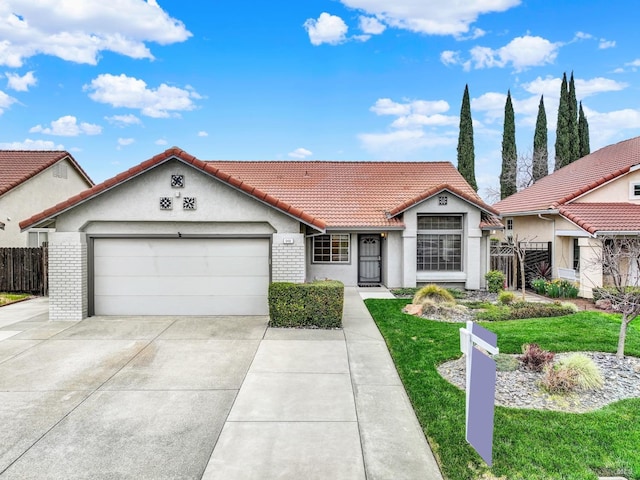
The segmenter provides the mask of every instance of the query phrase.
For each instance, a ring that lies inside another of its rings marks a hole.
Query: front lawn
[[[17,293],[0,293],[0,306],[1,306],[18,301],[22,300],[30,296],[29,294]]]
[[[640,480],[640,399],[623,400],[591,413],[575,414],[496,407],[493,454],[493,466],[490,470],[465,439],[465,394],[438,375],[436,365],[459,356],[459,328],[464,325],[432,321],[402,313],[401,308],[411,301],[404,299],[390,300],[368,299],[366,304],[385,339],[418,418],[447,480],[469,480],[481,477],[514,480],[569,480],[596,479],[598,475],[606,476],[621,475],[631,479]],[[521,353],[521,344],[534,342],[550,351],[598,351],[615,353],[620,322],[619,316],[595,312],[580,312],[566,317],[481,323],[497,334],[500,353]],[[640,325],[636,322],[629,326],[625,354],[640,356]]]

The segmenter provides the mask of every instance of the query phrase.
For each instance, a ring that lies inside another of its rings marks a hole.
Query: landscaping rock
[[[423,312],[423,306],[419,304],[410,304],[406,306],[405,306],[403,310],[404,313],[411,315],[421,316]]]
[[[504,372],[497,372],[495,404],[506,407],[538,409],[580,413],[595,410],[621,399],[640,397],[640,358],[629,357],[619,360],[614,354],[597,352],[581,352],[592,359],[604,377],[605,381],[603,389],[576,392],[565,396],[548,394],[538,386],[542,373],[520,370]],[[456,360],[443,363],[438,368],[440,375],[459,388],[465,389],[465,360],[464,356]],[[572,353],[557,353],[556,360],[566,357]]]
[[[595,306],[599,309],[604,310],[611,310],[612,308],[612,303],[610,300],[606,299],[600,299],[595,302]]]

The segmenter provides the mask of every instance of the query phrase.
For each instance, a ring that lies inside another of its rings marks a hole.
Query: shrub
[[[430,298],[426,298],[421,301],[422,309],[422,317],[431,317],[436,318],[449,319],[453,316],[458,316],[462,314],[466,314],[468,310],[465,306],[449,302],[438,302]]]
[[[540,382],[540,385],[543,389],[552,394],[565,394],[573,392],[578,387],[577,372],[572,369],[566,368],[558,368],[552,365],[546,365],[544,368],[544,374]]]
[[[523,345],[523,355],[520,356],[519,359],[525,369],[528,370],[538,372],[542,371],[545,366],[553,361],[555,354],[549,351],[543,350],[535,343]]]
[[[395,297],[402,298],[412,298],[418,290],[418,288],[408,287],[402,287],[404,288],[400,288],[392,289],[391,292]]]
[[[514,371],[519,368],[520,362],[516,356],[505,354],[497,354],[492,357],[496,363],[496,370],[502,372]]]
[[[298,284],[286,282],[274,282],[269,285],[269,310],[270,316],[269,327],[304,327],[337,328],[342,326],[342,314],[344,298],[344,285],[338,281],[320,281],[312,283]]]
[[[452,295],[454,299],[459,300],[465,299],[467,296],[467,292],[461,289],[457,288],[447,288],[446,290]]]
[[[515,293],[508,291],[501,291],[498,295],[498,302],[501,304],[505,305],[509,305],[513,303],[515,301],[516,297]]]
[[[444,288],[438,286],[434,284],[430,284],[417,291],[413,299],[413,304],[421,304],[426,299],[432,300],[437,303],[454,303],[455,300],[452,294]]]
[[[491,270],[485,274],[485,278],[487,282],[487,288],[489,292],[494,293],[498,293],[503,289],[505,281],[505,276],[503,272],[496,270]]]
[[[580,353],[575,353],[563,359],[558,360],[553,368],[560,369],[564,368],[575,371],[576,375],[577,388],[583,390],[596,390],[601,388],[604,384],[604,380],[598,368],[592,359],[585,355]]]
[[[557,317],[571,314],[576,312],[577,308],[574,304],[554,302],[555,303],[531,302],[516,301],[510,305],[493,305],[483,304],[478,306],[478,308],[486,308],[486,310],[477,312],[475,319],[485,321],[501,321],[521,319]]]
[[[544,295],[546,292],[546,288],[547,280],[543,278],[537,278],[533,280],[532,279],[531,285],[535,292],[540,295]]]

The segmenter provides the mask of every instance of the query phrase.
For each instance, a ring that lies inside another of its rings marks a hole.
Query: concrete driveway
[[[267,317],[167,317],[91,318],[78,322],[49,322],[40,314],[12,323],[6,322],[7,310],[0,309],[0,479],[126,479],[376,479],[442,479],[385,347],[356,289],[346,289],[344,331],[267,329]]]

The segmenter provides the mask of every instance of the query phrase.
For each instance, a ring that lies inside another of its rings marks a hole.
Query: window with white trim
[[[630,183],[629,194],[629,198],[632,199],[640,199],[640,183]]]
[[[417,271],[462,271],[462,248],[463,228],[462,215],[437,216],[419,215],[418,220],[417,243]]]
[[[44,243],[48,243],[48,231],[28,231],[28,247],[40,247]]]
[[[350,234],[327,234],[313,237],[313,263],[349,263],[350,241]]]

